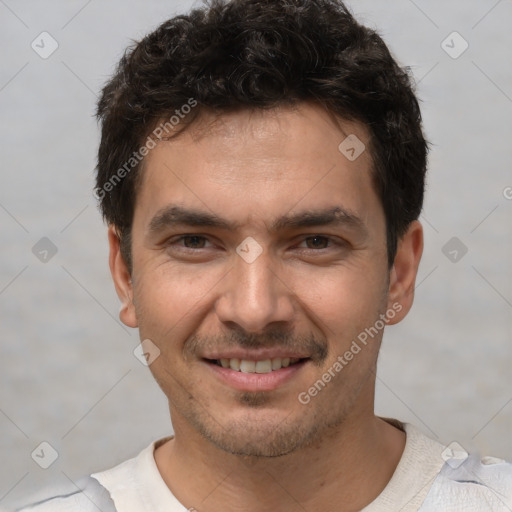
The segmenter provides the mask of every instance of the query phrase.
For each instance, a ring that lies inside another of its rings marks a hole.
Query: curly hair
[[[311,101],[340,118],[364,123],[370,132],[369,152],[372,158],[372,178],[385,213],[388,261],[392,266],[399,240],[411,222],[420,216],[423,201],[428,145],[422,131],[421,114],[408,69],[399,66],[378,34],[357,22],[343,3],[335,0],[211,0],[202,7],[170,19],[125,51],[114,74],[103,89],[98,103],[97,116],[101,123],[101,140],[98,153],[96,194],[105,221],[115,226],[120,237],[123,256],[131,269],[131,231],[137,188],[143,167],[144,143],[161,120],[173,116],[181,121],[176,134],[186,129],[207,108],[218,113],[249,108],[265,109]]]

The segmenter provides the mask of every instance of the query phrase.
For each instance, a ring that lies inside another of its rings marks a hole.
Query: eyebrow
[[[289,229],[295,229],[307,227],[324,226],[339,227],[343,226],[360,231],[364,234],[368,233],[363,221],[354,213],[341,207],[332,207],[327,209],[309,210],[293,214],[287,214],[274,220],[270,229],[271,233]],[[171,226],[206,227],[234,231],[240,228],[242,224],[224,219],[213,213],[176,206],[168,206],[157,212],[150,222],[148,228],[149,234],[155,234]]]

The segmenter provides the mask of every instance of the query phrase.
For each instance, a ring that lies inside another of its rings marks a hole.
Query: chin
[[[263,458],[280,457],[290,454],[317,443],[320,437],[321,431],[327,425],[305,424],[303,419],[297,418],[291,422],[287,416],[280,420],[276,413],[269,410],[268,415],[258,421],[253,417],[239,420],[229,421],[229,428],[224,428],[217,423],[207,425],[203,424],[198,425],[200,434],[209,442],[223,451],[232,455]]]

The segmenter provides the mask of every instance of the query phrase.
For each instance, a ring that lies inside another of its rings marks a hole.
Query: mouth
[[[206,362],[219,366],[226,369],[230,369],[237,372],[262,374],[269,373],[298,364],[309,359],[307,358],[292,358],[286,357],[282,358],[278,357],[277,358],[255,361],[235,358],[205,359]]]
[[[269,359],[253,360],[234,358],[227,358],[213,359],[203,358],[203,361],[211,371],[214,377],[230,387],[242,391],[252,391],[256,392],[267,391],[272,391],[286,384],[293,380],[309,362],[311,358],[304,358],[277,357]]]

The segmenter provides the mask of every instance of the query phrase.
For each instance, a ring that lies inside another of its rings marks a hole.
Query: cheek
[[[170,338],[180,342],[193,331],[193,326],[197,327],[198,322],[208,309],[208,299],[226,272],[219,268],[213,268],[199,270],[167,263],[164,265],[151,267],[147,264],[143,272],[137,276],[134,292],[136,301],[136,311],[141,337],[154,337],[162,342]]]
[[[149,339],[158,347],[159,355],[149,367],[151,372],[166,396],[181,397],[180,400],[186,401],[190,390],[195,389],[202,385],[200,372],[193,372],[194,380],[190,381],[190,371],[189,364],[182,356],[184,342],[199,328],[210,308],[207,301],[208,294],[223,275],[218,272],[194,272],[175,265],[166,264],[151,268],[147,265],[140,275],[134,290],[136,299],[136,311],[141,340]]]
[[[340,336],[345,340],[349,334],[353,335],[375,321],[375,317],[380,313],[386,302],[385,285],[382,275],[367,267],[357,268],[341,265],[335,268],[325,269],[317,269],[295,280],[294,291],[305,310],[311,312],[313,321],[318,320],[319,326],[327,337]]]
[[[315,279],[303,282],[302,289],[297,289],[297,294],[304,298],[304,310],[310,321],[320,330],[327,340],[328,346],[328,356],[320,373],[335,373],[336,377],[330,393],[325,393],[325,398],[332,393],[336,394],[347,386],[358,386],[366,377],[369,369],[374,367],[380,344],[382,329],[373,329],[380,314],[384,312],[386,304],[385,287],[381,274],[375,273],[369,268],[357,271],[353,268],[339,268],[324,272],[319,272]],[[346,390],[340,394],[340,401],[346,394]]]

